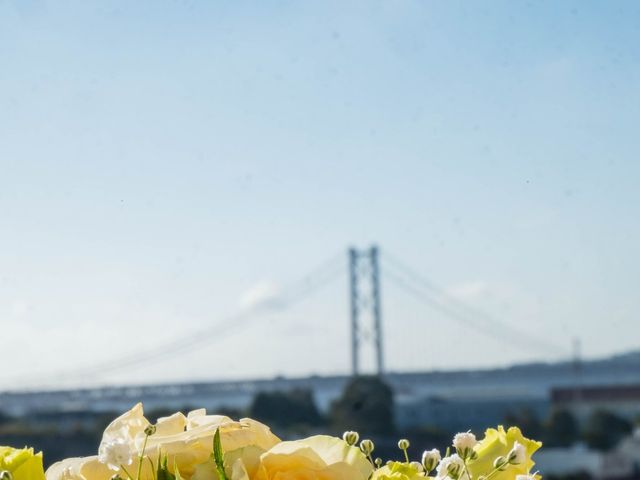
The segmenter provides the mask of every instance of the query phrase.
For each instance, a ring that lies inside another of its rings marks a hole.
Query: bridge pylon
[[[380,286],[379,250],[375,245],[365,250],[359,250],[353,247],[348,249],[350,294],[351,350],[352,373],[355,377],[360,373],[360,348],[363,342],[373,342],[376,360],[375,364],[378,376],[384,374],[383,337],[381,311]],[[367,318],[371,327],[369,335],[366,325]]]

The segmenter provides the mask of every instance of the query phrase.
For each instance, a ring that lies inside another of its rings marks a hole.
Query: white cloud
[[[254,310],[264,308],[278,308],[280,301],[280,289],[274,282],[264,281],[256,284],[241,295],[240,300],[240,305],[243,309],[250,310]]]
[[[541,302],[535,292],[525,290],[513,282],[492,282],[478,280],[461,283],[448,288],[446,292],[452,297],[469,306],[480,310],[503,321],[515,321],[524,322],[531,321],[541,315]]]
[[[447,293],[456,298],[463,300],[468,300],[475,299],[484,295],[486,295],[489,289],[487,283],[483,281],[470,281],[448,288]]]

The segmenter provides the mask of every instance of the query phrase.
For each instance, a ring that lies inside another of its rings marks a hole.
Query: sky
[[[347,373],[350,367],[347,247],[380,246],[382,303],[386,366],[393,371],[491,367],[570,358],[572,343],[579,338],[583,357],[596,358],[639,348],[637,277],[640,267],[638,126],[640,122],[640,5],[636,2],[458,2],[454,1],[342,2],[74,1],[0,0],[0,313],[3,359],[0,388],[6,389]],[[437,284],[446,295],[520,333],[518,340],[471,329],[409,295],[384,272],[387,258],[396,258]],[[345,271],[291,306],[283,302],[289,287],[329,259]],[[169,356],[171,343],[206,331],[207,341]],[[108,366],[153,351],[154,358],[114,369]],[[374,364],[370,350],[362,351],[365,371]],[[550,354],[534,338],[560,347]]]

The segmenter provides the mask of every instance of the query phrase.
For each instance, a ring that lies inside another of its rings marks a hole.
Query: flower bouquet
[[[70,458],[54,464],[44,473],[41,453],[35,454],[32,449],[15,449],[0,446],[0,480],[393,480],[418,480],[426,477],[444,480],[533,480],[541,477],[531,471],[534,464],[531,457],[542,443],[524,438],[517,427],[488,429],[480,442],[471,431],[455,435],[451,447],[443,455],[436,449],[425,451],[419,461],[411,461],[408,454],[409,440],[401,439],[398,444],[401,461],[385,461],[374,456],[375,446],[371,440],[359,438],[358,432],[345,432],[342,438],[320,435],[293,441],[281,441],[266,425],[251,419],[236,421],[222,415],[208,415],[204,409],[189,412],[186,416],[179,412],[151,424],[144,416],[141,403],[110,423],[104,433],[96,455],[82,458]]]

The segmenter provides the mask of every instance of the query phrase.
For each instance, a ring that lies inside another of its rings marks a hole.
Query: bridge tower
[[[375,365],[378,376],[384,374],[383,339],[381,312],[380,289],[379,250],[375,245],[365,250],[358,250],[352,247],[348,249],[349,267],[351,338],[352,348],[351,352],[352,374],[356,377],[360,372],[360,348],[363,342],[373,342],[376,360]]]

